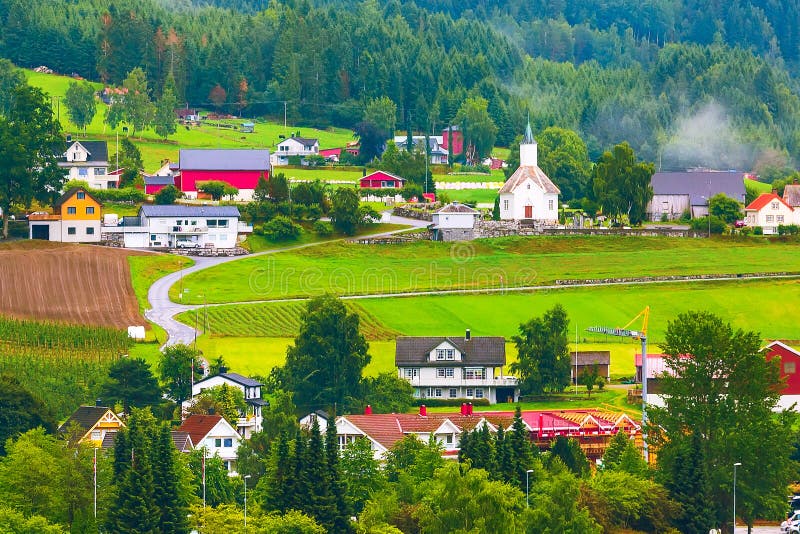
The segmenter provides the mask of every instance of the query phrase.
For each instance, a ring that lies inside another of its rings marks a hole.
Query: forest
[[[387,96],[396,106],[396,130],[441,134],[467,98],[484,97],[497,131],[496,145],[509,147],[523,130],[529,113],[535,133],[553,125],[575,131],[586,141],[592,160],[617,143],[627,141],[639,156],[664,170],[694,167],[753,170],[790,166],[800,143],[797,73],[800,65],[797,27],[800,3],[767,1],[727,4],[700,0],[635,2],[630,1],[490,2],[435,0],[419,4],[394,0],[287,0],[115,0],[0,0],[0,55],[23,67],[47,66],[58,72],[119,85],[136,66],[144,70],[153,99],[159,98],[165,85],[173,83],[180,103],[253,117],[270,116],[303,125],[357,127],[368,102]]]

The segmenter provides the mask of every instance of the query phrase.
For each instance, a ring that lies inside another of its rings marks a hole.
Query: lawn
[[[699,274],[727,274],[776,271],[800,271],[800,248],[797,244],[762,240],[689,239],[648,237],[594,236],[537,236],[450,243],[421,241],[402,245],[367,245],[338,242],[266,256],[243,259],[198,272],[185,278],[184,283],[195,294],[204,293],[211,303],[265,300],[308,296],[328,292],[340,295],[391,293],[405,291],[494,288],[553,284],[556,280]],[[172,298],[177,299],[177,288],[173,288]]]
[[[349,239],[410,228],[409,226],[405,225],[386,223],[379,223],[360,230],[353,236],[344,236],[340,234],[336,234],[326,237],[322,237],[309,228],[310,225],[305,225],[297,239],[288,241],[272,241],[265,236],[252,234],[248,236],[244,243],[244,247],[253,252],[258,252],[315,243],[321,243],[327,241],[334,241],[342,239]]]
[[[139,303],[140,312],[150,307],[147,295],[150,287],[155,281],[170,273],[193,265],[195,261],[190,258],[168,254],[149,254],[145,255],[129,256],[128,260],[134,292]]]
[[[498,194],[498,190],[492,189],[472,189],[450,190],[441,189],[439,192],[446,195],[451,201],[460,201],[458,202],[473,204],[471,203],[493,205]]]

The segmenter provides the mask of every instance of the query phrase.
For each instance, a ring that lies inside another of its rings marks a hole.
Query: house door
[[[524,218],[529,219],[533,218],[532,217],[532,206],[528,205],[527,205],[525,206],[524,207]]]

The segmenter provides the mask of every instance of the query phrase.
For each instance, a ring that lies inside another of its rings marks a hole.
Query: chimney
[[[224,365],[219,367],[219,374],[224,374],[228,372],[228,368]]]
[[[799,183],[797,178],[795,177],[792,182],[795,186],[796,185]]]
[[[460,413],[462,416],[467,415],[466,412],[466,403],[463,403],[461,404]]]
[[[215,415],[215,409],[214,407],[210,407],[209,409],[208,407],[208,415],[212,416]]]
[[[365,408],[364,413],[364,415],[372,415],[372,410],[371,405],[367,405]]]
[[[465,334],[465,341],[470,341],[471,337],[471,334],[470,329],[466,329]]]
[[[95,407],[103,407],[102,400],[100,399],[96,399]]]
[[[775,195],[777,195],[777,188],[773,188],[772,190],[772,194]]]
[[[427,409],[425,405],[424,404],[419,406],[419,415],[425,417],[427,416]]]
[[[467,415],[473,415],[473,405],[470,401],[467,405]]]

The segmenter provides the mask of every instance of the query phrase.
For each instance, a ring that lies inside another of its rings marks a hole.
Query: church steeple
[[[526,127],[524,136],[522,141],[520,144],[520,166],[532,166],[534,167],[538,165],[538,146],[533,136],[530,124],[529,117]]]

